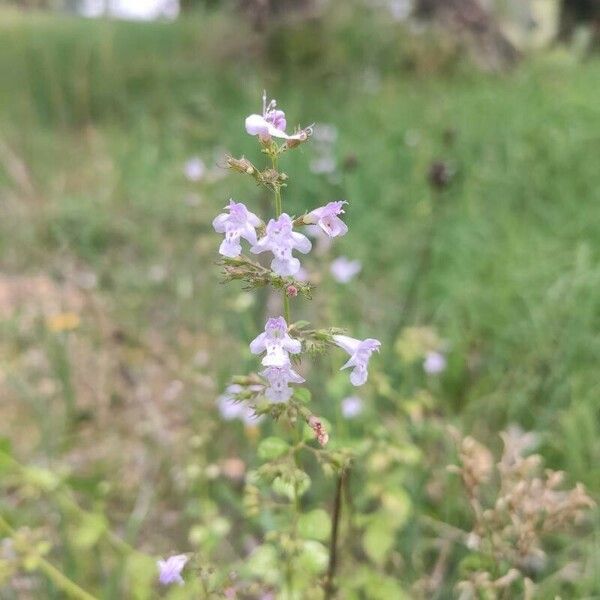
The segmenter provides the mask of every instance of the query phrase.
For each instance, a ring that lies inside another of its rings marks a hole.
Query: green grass
[[[351,234],[334,245],[334,252],[361,259],[365,267],[357,283],[344,288],[324,281],[311,308],[293,308],[326,326],[332,318],[358,336],[378,336],[384,344],[369,391],[370,417],[354,434],[368,437],[377,424],[406,418],[402,403],[426,387],[435,398],[433,414],[496,446],[494,434],[512,422],[539,432],[548,467],[567,470],[569,482],[582,481],[597,499],[600,492],[600,433],[598,407],[600,348],[600,114],[598,108],[600,61],[577,63],[560,53],[530,58],[514,71],[503,75],[474,72],[448,49],[437,62],[427,59],[426,43],[374,18],[317,25],[313,40],[300,26],[261,39],[227,15],[209,14],[182,23],[147,25],[90,22],[56,17],[12,17],[0,25],[0,139],[26,168],[25,183],[14,174],[4,153],[0,167],[0,265],[2,273],[28,275],[47,273],[61,283],[83,268],[98,274],[96,297],[109,325],[86,313],[75,336],[91,355],[81,368],[96,373],[100,356],[140,387],[153,368],[166,370],[160,381],[182,378],[186,392],[167,410],[163,426],[188,433],[170,442],[183,466],[197,463],[203,468],[235,449],[244,458],[252,456],[254,443],[215,419],[214,398],[230,375],[256,367],[245,345],[255,335],[265,314],[259,303],[244,311],[241,291],[218,285],[212,218],[230,195],[259,209],[268,205],[251,183],[235,175],[194,186],[183,178],[182,163],[194,153],[214,167],[225,150],[260,162],[254,141],[243,132],[243,117],[258,109],[263,86],[278,99],[292,123],[331,122],[340,131],[334,154],[340,165],[351,156],[357,168],[342,170],[335,182],[309,172],[310,146],[285,158],[283,167],[291,178],[284,205],[294,214],[337,197],[350,200],[347,216]],[[55,378],[69,395],[85,389],[61,352],[36,328],[24,332],[16,324],[2,326],[6,396],[15,405],[40,402],[34,390],[13,382],[33,376],[18,355],[35,346],[54,348]],[[393,347],[403,325],[432,325],[449,344],[449,368],[438,383],[425,382],[417,367],[402,364]],[[55,461],[87,444],[86,422],[65,429],[62,444],[36,433],[36,412],[23,408],[29,444],[1,426],[27,462],[40,457]],[[90,505],[98,493],[91,481],[110,480],[112,488],[102,498],[116,526],[124,529],[136,495],[102,458],[85,462],[83,498]],[[168,494],[170,454],[154,429],[146,442],[158,468],[155,518],[165,506],[185,508],[186,525],[202,519],[191,487]],[[131,408],[133,389],[120,381],[106,381],[99,407],[86,405],[104,427],[111,427],[110,412],[129,419],[151,419],[137,403]],[[456,521],[466,512],[459,494],[436,506],[425,496],[422,474],[406,475],[414,507]],[[146,521],[139,536],[147,552],[161,552],[186,538],[183,525],[162,533]],[[600,587],[592,565],[597,529],[584,537],[586,569],[571,597],[597,597]],[[457,172],[447,189],[436,193],[427,183],[428,166],[436,159],[446,160]],[[341,427],[337,401],[350,390],[337,378],[327,389],[331,397],[318,400],[321,412]],[[239,490],[212,485],[202,491],[203,502],[225,506],[239,505]],[[78,582],[92,576],[77,571],[77,560],[66,551],[56,557]],[[415,444],[427,444],[427,435],[408,424],[407,434]],[[48,418],[64,424],[64,410],[51,402]],[[155,264],[165,267],[165,281],[154,281],[147,275]],[[406,581],[419,571],[409,560],[399,578]],[[326,380],[328,372],[315,371],[316,391]],[[198,348],[208,354],[205,363],[193,363]],[[185,197],[197,193],[198,206],[190,206]],[[198,451],[185,442],[195,433]],[[240,550],[219,551],[224,560]],[[456,132],[452,144],[445,141],[448,130]]]

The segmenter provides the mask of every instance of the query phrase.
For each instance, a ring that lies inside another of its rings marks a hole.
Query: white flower
[[[176,583],[180,585],[184,585],[184,581],[181,575],[181,572],[188,561],[188,557],[183,554],[169,557],[167,560],[158,560],[157,565],[159,573],[159,580],[162,585],[169,585],[173,583]]]
[[[289,336],[287,323],[282,316],[268,319],[265,326],[265,331],[255,338],[250,344],[250,349],[253,354],[260,354],[266,351],[266,355],[262,358],[262,365],[269,367],[285,367],[290,362],[288,353],[296,354],[301,352],[301,342]]]
[[[447,364],[446,357],[442,353],[434,351],[429,351],[426,355],[423,365],[424,371],[428,374],[434,375],[443,372],[445,369]]]
[[[269,367],[260,374],[268,380],[269,385],[265,388],[265,396],[271,401],[276,403],[289,401],[294,391],[289,387],[289,383],[302,383],[306,380],[297,373],[288,364],[281,367]]]
[[[334,279],[339,283],[345,284],[350,282],[362,269],[362,263],[358,260],[349,260],[346,256],[342,256],[333,260],[330,266],[330,271]]]
[[[287,124],[284,112],[276,108],[277,105],[274,99],[267,104],[266,91],[263,94],[263,115],[252,114],[245,119],[245,127],[248,134],[258,136],[263,141],[267,141],[274,137],[289,140],[305,141],[312,132],[311,128],[304,129],[295,134],[291,135],[286,134],[285,130]]]
[[[340,370],[353,367],[350,377],[351,383],[355,386],[361,386],[367,381],[368,373],[367,369],[369,360],[373,351],[378,351],[381,345],[380,341],[370,338],[361,341],[344,335],[333,335],[333,341],[350,355],[350,359],[342,366]]]
[[[343,207],[348,201],[333,201],[308,213],[304,219],[304,223],[316,223],[328,236],[332,237],[342,236],[346,234],[348,230],[347,225],[337,216],[345,212]]]
[[[352,419],[356,417],[363,412],[363,402],[361,398],[357,396],[350,396],[343,399],[341,403],[341,411],[343,416],[347,419]]]
[[[223,419],[227,421],[238,419],[242,420],[247,425],[251,425],[258,424],[263,418],[255,414],[252,408],[243,402],[236,399],[237,394],[245,390],[242,385],[234,384],[227,387],[224,394],[218,397],[217,402],[218,409]],[[262,391],[262,386],[250,386],[251,391]]]
[[[292,231],[293,225],[292,219],[284,212],[277,220],[271,219],[266,228],[266,235],[262,238],[251,248],[251,252],[257,254],[267,251],[271,251],[274,256],[271,266],[272,270],[277,274],[283,276],[288,276],[293,275],[300,270],[300,261],[291,255],[294,249],[305,254],[311,250],[312,245],[309,239],[302,234]]]
[[[229,205],[224,208],[230,213],[221,213],[213,220],[213,226],[216,232],[225,234],[225,238],[221,244],[219,249],[219,253],[224,256],[232,258],[239,256],[242,250],[240,242],[240,238],[244,238],[251,244],[257,244],[257,237],[255,228],[261,224],[260,219],[253,213],[249,211],[243,203],[237,203],[230,199]]]
[[[206,167],[204,163],[200,157],[195,156],[186,161],[184,167],[184,171],[185,175],[189,180],[193,182],[197,182],[201,180],[204,176],[206,172]]]

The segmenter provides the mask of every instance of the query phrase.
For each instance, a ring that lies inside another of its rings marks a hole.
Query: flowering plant
[[[349,229],[342,219],[347,201],[333,201],[295,217],[283,211],[282,191],[287,185],[288,176],[277,168],[280,156],[310,140],[312,127],[301,128],[290,134],[286,133],[287,119],[274,100],[268,101],[264,94],[262,114],[251,114],[244,123],[247,133],[257,137],[262,152],[270,162],[262,171],[244,157],[238,158],[229,157],[227,163],[232,170],[250,176],[273,194],[274,214],[263,220],[243,203],[230,199],[225,211],[214,218],[214,231],[224,236],[218,250],[225,281],[242,280],[249,290],[269,285],[282,295],[283,314],[270,315],[262,331],[249,343],[250,352],[259,357],[263,369],[255,373],[234,377],[219,401],[219,408],[225,419],[241,418],[254,424],[268,415],[282,424],[289,438],[272,436],[262,440],[257,453],[264,464],[247,476],[245,497],[246,511],[251,517],[260,511],[262,490],[266,484],[278,499],[273,511],[281,526],[270,532],[268,542],[251,553],[250,562],[270,560],[286,564],[281,577],[263,577],[261,593],[277,593],[284,597],[331,597],[335,591],[337,528],[341,505],[341,483],[350,464],[351,454],[348,450],[327,447],[332,433],[328,424],[310,409],[310,392],[298,386],[306,382],[301,372],[305,356],[340,347],[349,357],[340,369],[351,369],[350,382],[355,386],[362,386],[367,382],[369,359],[382,345],[375,339],[356,340],[337,327],[314,328],[307,321],[293,321],[290,301],[300,294],[310,299],[311,284],[300,279],[301,263],[296,253],[307,254],[313,249],[310,241],[299,228],[318,226],[330,239],[345,235]],[[322,508],[303,513],[301,499],[310,487],[310,478],[303,466],[303,453],[313,455],[328,474],[338,473],[338,489],[332,525],[326,512]],[[159,563],[161,583],[182,583],[180,573],[186,561],[185,555],[178,555]],[[264,265],[250,257],[270,252],[270,260]],[[329,553],[323,544],[329,537]]]

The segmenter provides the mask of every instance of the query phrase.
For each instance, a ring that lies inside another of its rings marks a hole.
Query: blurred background
[[[267,292],[249,293],[237,284],[221,286],[213,221],[230,196],[266,216],[270,198],[248,179],[225,170],[228,153],[263,164],[256,140],[244,132],[244,117],[260,110],[263,88],[285,110],[289,125],[316,123],[313,140],[281,161],[290,181],[283,202],[292,215],[336,199],[347,199],[348,235],[330,246],[320,238],[303,265],[317,288],[312,302],[294,301],[294,314],[323,326],[335,324],[384,343],[366,386],[355,391],[330,357],[306,368],[314,409],[331,422],[331,439],[355,449],[358,459],[348,491],[356,514],[342,543],[340,568],[346,583],[339,598],[453,598],[472,554],[447,532],[472,528],[466,495],[446,466],[456,461],[455,432],[483,441],[496,457],[503,447],[498,433],[512,427],[535,432],[536,448],[548,468],[563,470],[569,488],[582,481],[593,499],[600,493],[599,363],[600,359],[600,2],[593,0],[7,0],[0,3],[0,514],[15,530],[0,545],[0,599],[68,597],[40,562],[40,556],[98,598],[158,598],[154,558],[174,552],[196,552],[201,564],[261,585],[241,598],[277,598],[278,569],[262,542],[274,523],[249,511],[247,472],[257,466],[256,447],[275,425],[231,419],[216,402],[231,376],[258,368],[247,347],[276,305]],[[593,510],[573,536],[552,536],[541,560],[524,569],[541,598],[600,598],[600,522]],[[313,485],[303,500],[305,508],[331,508],[333,481],[315,470]],[[525,597],[525,592],[504,592],[482,598]],[[306,570],[317,575],[322,566],[307,559]],[[326,543],[327,534],[315,533],[315,544]]]

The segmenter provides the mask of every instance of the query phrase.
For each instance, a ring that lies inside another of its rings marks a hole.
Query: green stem
[[[53,583],[70,597],[79,600],[97,600],[97,598],[87,592],[61,572],[43,557],[37,557],[39,563],[39,567]],[[14,537],[16,532],[1,515],[0,517],[0,530],[10,537]]]
[[[279,184],[275,184],[274,191],[275,214],[277,218],[282,214],[283,210],[281,188]],[[290,324],[290,302],[285,290],[283,293],[283,303],[284,317],[287,323]],[[272,168],[276,171],[278,167],[278,159],[276,154],[272,153],[271,156]]]

